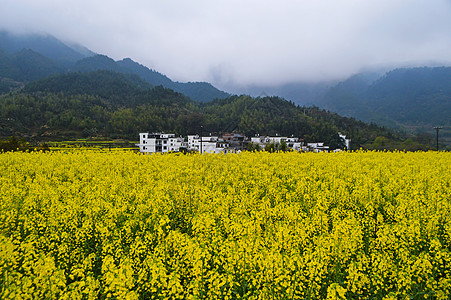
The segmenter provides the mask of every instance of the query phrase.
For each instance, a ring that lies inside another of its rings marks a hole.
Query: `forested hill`
[[[129,96],[135,95],[147,89],[151,89],[153,86],[136,75],[130,74],[120,74],[110,71],[93,71],[95,72],[81,73],[77,72],[60,75],[55,75],[30,83],[24,87],[23,92],[28,93],[35,93],[40,92],[57,94],[62,93],[67,96],[72,95],[93,95],[108,99],[116,104],[120,103],[124,105],[129,105],[134,98]]]
[[[235,96],[206,103],[196,102],[179,93],[161,86],[152,87],[138,77],[107,71],[97,71],[86,73],[73,73],[50,77],[30,84],[18,91],[0,96],[0,136],[5,137],[14,135],[27,137],[38,141],[81,138],[81,137],[137,139],[139,132],[146,131],[152,132],[163,131],[183,135],[199,133],[202,125],[204,134],[219,134],[227,132],[240,132],[252,137],[254,134],[295,136],[303,138],[307,142],[324,142],[332,147],[341,147],[338,132],[345,134],[352,139],[353,148],[373,145],[375,140],[380,138],[397,143],[402,142],[393,133],[375,125],[371,125],[312,107],[299,107],[283,99],[275,97],[253,98],[249,96]]]
[[[79,45],[73,45],[69,46],[52,36],[44,34],[15,34],[5,31],[0,31],[0,47],[7,54],[13,54],[18,53],[25,49],[30,50],[56,62],[64,66],[69,66],[79,60],[89,56],[95,55],[96,54],[84,47]]]
[[[374,122],[386,126],[407,130],[418,133],[420,132],[433,133],[433,127],[439,125],[444,127],[441,133],[444,142],[451,146],[451,67],[441,67],[431,68],[425,67],[423,68],[409,68],[392,70],[376,80],[369,80],[362,75],[354,76],[330,89],[320,104],[324,108],[334,111],[342,115],[354,117],[367,122]]]
[[[72,69],[74,71],[87,72],[99,70],[110,70],[125,74],[134,74],[139,76],[154,86],[161,85],[165,87],[184,94],[192,99],[203,102],[207,102],[214,99],[222,99],[231,95],[219,90],[207,82],[187,82],[189,83],[174,82],[166,76],[154,70],[152,70],[128,58],[119,61],[115,61],[107,56],[101,55],[97,55],[85,58],[77,62]]]
[[[166,76],[154,70],[148,68],[128,58],[119,61],[115,61],[107,56],[96,54],[81,46],[68,46],[54,37],[47,35],[16,35],[0,30],[0,94],[14,90],[23,85],[50,75],[61,74],[68,72],[88,72],[100,70],[106,70],[136,75],[153,86],[161,85],[184,94],[194,100],[205,102],[214,99],[226,98],[231,95],[217,89],[208,82],[189,82],[185,83],[175,82]]]

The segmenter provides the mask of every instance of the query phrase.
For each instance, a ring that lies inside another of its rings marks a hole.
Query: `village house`
[[[159,153],[178,152],[188,147],[187,143],[186,143],[182,137],[176,137],[175,134],[157,133],[139,133],[140,141],[137,145],[141,153]]]
[[[188,135],[186,142],[183,137],[176,137],[175,134],[161,133],[139,133],[141,143],[137,144],[141,153],[157,153],[178,152],[183,150],[194,151],[202,153],[235,153],[244,150],[249,142],[258,145],[260,149],[264,149],[266,145],[270,143],[279,144],[285,143],[289,149],[296,151],[302,151],[306,152],[310,151],[319,152],[329,150],[329,146],[324,145],[322,142],[305,144],[304,141],[296,137],[272,136],[257,136],[249,138],[241,134],[235,133],[228,133],[221,136],[210,136]],[[346,136],[339,133],[340,138],[342,139],[347,149],[349,149],[350,141]]]
[[[340,133],[338,133],[339,137],[342,139],[345,146],[345,149],[348,150],[350,149],[350,144],[351,140],[346,138],[346,135],[344,135]]]
[[[280,144],[284,141],[289,149],[293,149],[295,151],[307,151],[307,147],[304,147],[304,142],[298,138],[294,137],[268,136],[260,136],[258,135],[254,137],[251,137],[251,143],[259,145],[260,149],[264,149],[267,144],[269,143]]]
[[[308,151],[319,152],[327,151],[329,150],[329,146],[324,145],[324,143],[307,143],[307,145]]]
[[[222,137],[214,136],[201,137],[198,135],[188,135],[188,150],[195,151],[202,153],[228,153],[243,149],[238,149],[238,147],[234,147],[233,142],[233,138],[229,138],[228,135],[226,140]]]

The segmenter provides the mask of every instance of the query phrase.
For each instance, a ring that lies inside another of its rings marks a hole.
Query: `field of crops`
[[[79,151],[37,153],[0,153],[0,299],[327,299],[451,299],[451,153],[440,152],[414,153],[355,152],[349,153],[245,153],[229,155],[145,155],[124,151]]]

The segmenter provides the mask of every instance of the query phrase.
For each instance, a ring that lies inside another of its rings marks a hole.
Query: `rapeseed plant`
[[[0,153],[0,299],[242,299],[449,299],[451,290],[451,154],[443,152],[399,152],[287,153],[248,152],[230,155],[143,155],[127,151],[82,150],[22,153]]]

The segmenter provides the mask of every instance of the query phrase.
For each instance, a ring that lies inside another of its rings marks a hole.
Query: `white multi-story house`
[[[187,144],[182,137],[176,137],[175,134],[157,133],[140,133],[140,143],[136,145],[139,147],[140,152],[145,153],[156,153],[179,152],[183,148],[188,148]]]
[[[188,150],[200,151],[200,139],[199,135],[188,135],[187,139],[188,141]]]
[[[307,146],[309,149],[310,151],[310,149],[314,152],[318,152],[327,151],[329,150],[329,146],[324,145],[324,143],[308,143]]]
[[[268,143],[281,144],[283,140],[284,141],[287,142],[287,137],[276,136],[274,137],[266,137],[266,143]]]
[[[287,147],[296,151],[300,151],[304,150],[303,146],[304,142],[299,140],[299,138],[293,137],[281,137],[277,136],[273,137],[269,136],[258,136],[254,137],[251,137],[251,142],[254,144],[258,144],[260,147],[260,149],[264,149],[267,143],[281,144],[283,140],[287,145]]]
[[[266,144],[266,136],[254,136],[256,137],[251,137],[251,143],[258,145],[260,149],[264,149]]]
[[[178,152],[184,149],[192,151],[196,151],[202,153],[224,153],[239,152],[246,148],[248,141],[244,135],[236,134],[227,134],[221,137],[213,136],[200,137],[199,135],[188,135],[186,143],[182,137],[176,137],[175,134],[159,133],[140,133],[140,143],[136,144],[139,148],[140,152],[147,153],[157,153]],[[297,151],[313,151],[315,152],[328,151],[330,148],[322,143],[309,143],[305,146],[304,141],[296,137],[262,136],[251,137],[250,142],[260,145],[260,149],[264,149],[266,145],[270,143],[279,144],[285,142],[288,148]],[[345,143],[348,150],[350,141],[345,135],[339,134]]]
[[[198,135],[188,135],[188,142],[187,142],[189,150],[197,151],[203,153],[226,153],[230,152],[229,143],[223,139],[216,136],[201,137]]]
[[[350,139],[346,139],[346,135],[344,135],[340,133],[338,133],[340,138],[342,139],[345,145],[347,151],[348,150],[350,149],[350,144],[351,140]]]

